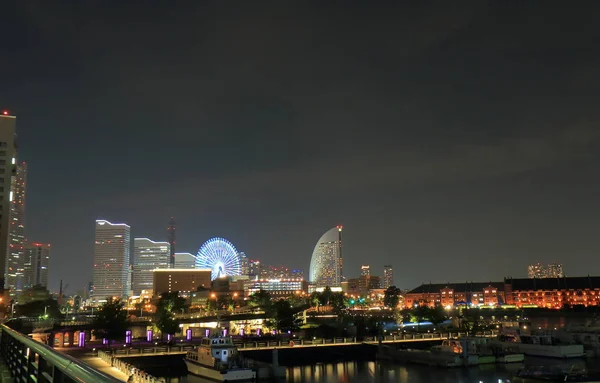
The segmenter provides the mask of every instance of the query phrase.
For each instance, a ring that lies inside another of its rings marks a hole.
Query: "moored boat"
[[[234,345],[231,337],[215,337],[203,339],[200,345],[196,350],[188,352],[185,358],[185,362],[189,373],[195,375],[218,382],[247,382],[256,380],[256,372],[249,368],[243,366],[243,361],[240,356],[237,349]]]

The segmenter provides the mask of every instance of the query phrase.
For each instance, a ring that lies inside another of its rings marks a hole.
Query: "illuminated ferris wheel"
[[[241,275],[241,267],[238,252],[233,244],[224,238],[215,237],[208,240],[200,247],[196,257],[196,268],[209,268],[212,270],[211,275],[211,280],[225,276]]]

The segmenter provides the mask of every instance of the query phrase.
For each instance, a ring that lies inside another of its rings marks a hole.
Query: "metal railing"
[[[56,351],[48,346],[34,340],[9,328],[5,325],[0,325],[0,355],[4,360],[16,381],[45,383],[117,383],[122,381],[98,371],[72,357]]]

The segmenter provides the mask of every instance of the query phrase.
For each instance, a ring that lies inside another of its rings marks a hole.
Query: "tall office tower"
[[[8,111],[3,111],[0,115],[0,267],[2,267],[0,275],[0,288],[9,288],[6,283],[7,275],[7,264],[10,240],[10,216],[12,201],[14,196],[14,192],[11,188],[17,175],[16,156],[17,158],[16,131],[16,116],[9,115]]]
[[[129,278],[130,254],[130,226],[124,223],[114,224],[105,220],[96,220],[95,235],[94,268],[93,273],[94,293],[94,303],[102,302],[113,297],[121,298],[127,295],[129,290],[128,282]]]
[[[241,274],[242,275],[248,276],[250,271],[250,266],[249,261],[245,253],[241,251],[238,255],[240,260]]]
[[[10,295],[15,296],[23,291],[23,281],[25,258],[24,253],[25,231],[24,226],[25,212],[27,165],[26,162],[22,162],[17,165],[17,172],[11,183],[11,192],[13,196],[10,207],[10,220],[8,254],[6,261],[6,277],[5,284],[10,290]]]
[[[47,288],[48,284],[48,270],[50,259],[50,244],[32,243],[27,243],[24,248],[24,260],[23,265],[24,269],[23,276],[23,289],[27,289],[39,285]]]
[[[170,268],[171,251],[169,242],[156,242],[147,238],[134,238],[134,251],[133,274],[133,294],[139,296],[143,290],[149,291],[153,290],[153,270],[160,269]]]
[[[177,269],[190,269],[195,268],[196,258],[193,254],[189,253],[175,253],[175,263],[174,268]]]
[[[391,286],[394,286],[393,267],[390,265],[384,265],[383,287],[385,290]]]
[[[257,260],[248,260],[248,273],[247,275],[252,278],[256,277],[260,277],[263,273],[263,265]]]
[[[563,265],[554,263],[548,265],[547,270],[546,276],[549,278],[560,278],[564,277],[563,269]]]
[[[321,236],[314,249],[311,259],[309,273],[310,282],[314,283],[315,287],[340,287],[343,279],[342,237],[342,226],[338,226],[329,230]]]
[[[547,275],[547,271],[545,267],[539,263],[536,264],[528,266],[528,277],[531,278],[545,278]]]
[[[362,265],[361,267],[361,271],[360,276],[364,276],[369,277],[370,275],[370,266],[368,265]]]
[[[167,229],[168,237],[168,242],[170,246],[170,250],[169,265],[170,268],[174,268],[175,266],[176,239],[176,224],[174,218],[175,217],[171,217],[169,223],[169,225]]]

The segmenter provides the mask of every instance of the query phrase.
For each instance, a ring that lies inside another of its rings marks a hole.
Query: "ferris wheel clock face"
[[[212,270],[211,275],[211,280],[226,276],[241,275],[241,267],[238,252],[234,245],[226,239],[217,237],[209,240],[202,245],[199,250],[196,259],[196,268],[208,268]]]

